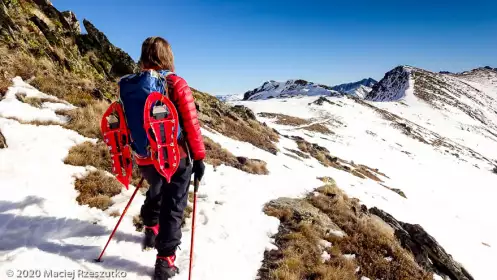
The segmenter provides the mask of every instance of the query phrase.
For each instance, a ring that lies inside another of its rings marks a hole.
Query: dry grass
[[[41,108],[43,103],[47,102],[58,103],[63,103],[52,98],[29,97],[26,97],[26,94],[24,94],[18,93],[17,95],[16,93],[16,98],[20,101],[30,105],[37,108]]]
[[[306,159],[309,159],[310,157],[310,156],[300,151],[292,149],[284,148],[288,151],[293,153],[299,157]]]
[[[262,125],[256,121],[249,120],[245,123],[238,121],[232,119],[224,116],[221,126],[217,127],[216,130],[221,133],[228,137],[241,141],[250,143],[257,147],[270,152],[276,154],[278,150],[277,149],[273,142],[277,142],[278,138],[277,134],[269,128]]]
[[[382,176],[388,178],[385,174],[381,173],[378,169],[374,169],[362,164],[355,164],[354,162],[348,161],[342,159],[337,157],[331,156],[329,151],[326,148],[313,143],[310,143],[299,137],[289,137],[296,141],[298,147],[301,152],[309,154],[316,159],[325,166],[335,168],[352,174],[353,175],[363,179],[370,179],[379,182],[384,182],[377,176]]]
[[[311,124],[311,121],[309,120],[304,119],[287,115],[275,113],[269,113],[263,112],[258,114],[260,117],[276,119],[275,123],[278,124],[282,125],[295,126],[307,125]]]
[[[67,116],[70,119],[66,125],[66,128],[74,130],[86,137],[102,139],[100,128],[101,119],[110,104],[104,101],[93,101],[85,107],[75,109],[61,112],[57,112]]]
[[[281,221],[279,232],[276,236],[276,244],[279,249],[266,252],[264,262],[259,274],[263,280],[272,279],[320,279],[324,280],[333,279],[355,280],[365,276],[371,279],[432,279],[432,274],[424,271],[418,266],[411,255],[401,247],[399,243],[385,226],[369,215],[357,201],[348,197],[335,186],[333,179],[325,177],[320,179],[330,183],[317,190],[321,195],[309,195],[305,200],[324,213],[345,232],[346,236],[341,237],[326,233],[322,227],[318,227],[316,223],[309,220],[313,218],[299,216],[292,208],[265,206],[265,214],[276,217]],[[330,254],[330,260],[322,262],[321,255],[323,249],[318,244],[322,238],[332,243],[332,247],[325,249]],[[355,259],[345,259],[342,254],[355,254]],[[355,273],[358,266],[360,271]]]
[[[75,185],[75,189],[80,193],[76,199],[80,205],[87,205],[91,207],[95,207],[102,210],[106,210],[112,204],[111,197],[116,195],[120,193],[123,185],[117,181],[114,177],[109,176],[102,171],[93,171],[95,172],[90,172],[87,176],[81,179],[77,179]]]
[[[103,170],[108,172],[112,172],[112,168],[110,154],[106,145],[102,141],[98,141],[96,145],[91,142],[85,142],[78,145],[74,146],[70,149],[68,154],[64,161],[65,165],[66,164],[77,166],[86,166],[90,165],[100,170]],[[141,178],[141,174],[138,168],[134,163],[131,183],[133,186],[137,186]],[[149,186],[145,179],[142,185],[142,189],[146,190]]]
[[[317,123],[301,128],[308,131],[317,132],[323,134],[334,134],[329,128],[322,124]]]
[[[11,82],[8,80],[2,77],[2,75],[0,75],[0,100],[2,100],[8,90],[8,86],[9,87],[11,86]]]
[[[224,164],[252,174],[266,175],[269,174],[265,162],[260,160],[254,159],[249,159],[242,157],[236,157],[227,150],[220,145],[209,138],[204,136],[204,142],[206,150],[206,157],[205,161],[210,164],[214,165],[215,167]]]
[[[133,224],[138,232],[142,232],[144,227],[143,222],[143,221],[140,215],[138,214],[133,217]]]
[[[70,149],[67,157],[65,159],[63,163],[76,166],[85,166],[90,165],[95,167],[98,169],[103,170],[108,172],[112,172],[112,170],[110,154],[106,145],[102,141],[98,141],[96,145],[91,142],[85,142],[81,144],[74,146]]]
[[[40,126],[57,125],[61,125],[63,124],[59,123],[52,121],[45,121],[37,120],[29,121],[25,121],[15,117],[6,117],[6,119],[9,119],[14,120],[22,124]]]

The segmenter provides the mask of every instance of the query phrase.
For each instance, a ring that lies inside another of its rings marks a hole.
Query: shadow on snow
[[[98,257],[105,244],[100,244],[97,246],[62,244],[55,241],[68,238],[85,237],[89,238],[94,237],[109,236],[112,231],[105,227],[86,221],[76,219],[39,216],[23,216],[7,213],[3,213],[10,210],[26,208],[31,205],[39,205],[43,204],[44,200],[38,197],[30,196],[23,201],[14,203],[7,201],[0,201],[0,251],[11,251],[20,248],[34,248],[48,253],[60,255],[71,259],[79,263],[84,266],[84,262],[91,262]],[[151,268],[135,262],[115,256],[109,256],[103,255],[103,262],[95,264],[107,269],[114,269],[136,273],[142,275],[148,275]],[[141,241],[140,237],[127,234],[117,231],[112,240],[116,242],[122,241],[139,243]],[[120,246],[115,243],[108,246]],[[137,246],[137,250],[141,250],[141,247]]]

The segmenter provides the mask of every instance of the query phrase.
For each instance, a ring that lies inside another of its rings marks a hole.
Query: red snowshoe
[[[102,131],[104,141],[108,147],[111,155],[112,163],[112,171],[116,176],[117,180],[123,184],[129,190],[129,185],[132,175],[132,157],[130,145],[130,134],[126,124],[124,113],[121,104],[117,102],[113,102],[104,114],[101,121],[101,133]]]
[[[147,134],[150,146],[150,150],[155,167],[159,173],[165,177],[169,183],[171,178],[178,168],[180,159],[180,153],[177,141],[179,131],[178,114],[174,105],[166,96],[158,92],[152,92],[146,99],[144,111],[144,128]]]

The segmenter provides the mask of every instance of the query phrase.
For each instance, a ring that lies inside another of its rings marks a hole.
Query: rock
[[[5,138],[1,131],[0,132],[0,149],[7,148],[8,146]]]
[[[342,231],[342,229],[331,220],[329,216],[328,216],[312,205],[304,200],[295,199],[289,198],[279,198],[268,203],[267,206],[272,207],[278,209],[291,209],[293,212],[293,219],[295,219],[297,223],[302,222],[312,223],[312,224],[321,228],[325,232],[331,234],[337,235],[337,232],[342,232],[341,236],[346,236],[346,233]]]
[[[81,28],[80,23],[77,18],[75,14],[71,11],[65,11],[63,12],[62,13],[63,17],[70,27],[70,28],[74,33],[79,34],[81,33]]]
[[[83,20],[83,24],[88,34],[79,36],[77,43],[79,48],[82,53],[86,53],[90,51],[97,51],[95,52],[101,60],[104,60],[111,65],[110,71],[113,76],[117,78],[127,74],[133,73],[137,71],[138,67],[131,57],[127,53],[111,44],[107,37],[89,21],[85,19]]]
[[[442,248],[438,242],[419,225],[408,224],[397,220],[389,214],[375,207],[374,207],[369,210],[370,213],[379,217],[391,226],[395,232],[395,236],[400,242],[402,246],[412,252],[418,264],[426,270],[431,271],[439,275],[445,275],[449,277],[453,280],[475,280],[462,265],[458,263]]]
[[[14,23],[9,14],[7,7],[4,3],[4,1],[0,1],[0,37],[7,37],[13,40],[15,40],[16,39],[15,32],[19,30],[19,29],[15,23]]]
[[[233,107],[233,111],[242,118],[246,120],[250,119],[252,120],[256,120],[256,117],[252,110],[242,105],[236,105]]]
[[[238,162],[242,165],[245,165],[247,163],[248,159],[249,158],[243,157],[237,157]]]

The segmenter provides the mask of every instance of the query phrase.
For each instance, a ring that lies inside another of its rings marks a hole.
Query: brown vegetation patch
[[[66,128],[74,130],[82,135],[87,137],[94,138],[102,139],[100,127],[101,118],[109,106],[110,104],[104,101],[94,101],[89,103],[86,107],[79,108],[72,110],[62,111],[56,112],[68,117],[68,121],[66,125],[65,124]]]
[[[317,190],[319,195],[310,194],[303,202],[276,207],[274,203],[269,203],[265,208],[266,214],[277,217],[281,222],[279,231],[275,238],[278,249],[265,252],[263,265],[259,272],[260,279],[289,279],[356,280],[363,276],[373,279],[433,279],[432,274],[425,271],[416,263],[412,255],[401,246],[388,229],[367,213],[357,200],[349,198],[331,182]],[[322,227],[323,221],[323,214],[344,231],[344,235],[331,234]],[[306,211],[307,215],[302,216],[302,211],[295,209],[300,206],[306,203],[315,209]],[[328,248],[319,245],[321,240],[330,241],[332,246]],[[324,250],[330,255],[330,259],[323,262],[321,257]],[[355,259],[345,258],[344,254],[354,255]],[[330,182],[334,179],[323,177],[323,181]],[[315,215],[309,215],[315,211]]]
[[[43,103],[47,102],[58,103],[64,103],[53,98],[49,98],[31,97],[26,97],[26,94],[22,93],[17,93],[16,96],[17,99],[22,102],[30,105],[37,108],[41,108]]]
[[[258,113],[258,116],[266,118],[269,118],[276,119],[275,123],[280,125],[297,126],[308,125],[312,123],[310,120],[308,120],[292,116],[276,113],[272,113],[260,112],[262,113]]]
[[[405,198],[407,198],[405,194],[402,190],[396,188],[392,188],[387,186],[383,184],[379,184],[386,188],[392,191]]]
[[[98,169],[103,170],[108,172],[112,172],[112,170],[110,154],[106,145],[101,141],[100,141],[95,144],[91,142],[85,142],[78,145],[74,146],[69,150],[68,154],[63,163],[76,166],[85,166],[90,165],[95,167]]]
[[[319,123],[317,123],[307,126],[301,128],[308,131],[316,132],[324,134],[334,134],[329,128],[324,125]]]
[[[97,144],[90,142],[85,142],[78,145],[74,146],[70,149],[68,154],[64,161],[65,165],[66,164],[77,166],[86,166],[90,165],[100,170],[103,170],[112,173],[112,165],[111,161],[110,154],[106,145],[102,141],[98,141]],[[134,163],[131,183],[133,186],[137,186],[141,178],[141,174],[136,164]],[[149,186],[145,179],[142,185],[142,189],[148,189]]]
[[[309,159],[310,157],[310,156],[300,151],[292,149],[285,148],[286,150],[295,154],[300,157],[305,159]]]
[[[75,189],[80,193],[76,199],[80,205],[87,205],[91,207],[95,207],[102,210],[106,210],[112,204],[111,197],[116,195],[120,193],[123,185],[117,181],[114,177],[109,176],[102,171],[92,171],[85,177],[81,179],[77,179],[75,185]]]
[[[62,125],[62,124],[57,122],[46,120],[36,120],[28,121],[22,120],[18,118],[14,117],[6,117],[6,119],[9,119],[14,120],[22,124],[40,126],[58,125]]]
[[[204,142],[206,150],[206,157],[205,161],[210,164],[214,165],[215,167],[224,164],[252,174],[259,174],[266,175],[270,173],[268,172],[265,161],[254,159],[250,159],[243,157],[236,157],[231,153],[220,145],[204,135]]]
[[[251,110],[242,106],[230,106],[220,101],[211,95],[192,89],[196,104],[198,105],[199,117],[202,126],[207,127],[233,139],[250,143],[255,146],[271,153],[276,154],[278,150],[275,144],[279,139],[277,132],[266,125],[259,122]]]
[[[380,172],[378,169],[374,169],[362,164],[356,164],[352,161],[347,161],[337,157],[332,156],[326,148],[314,143],[309,143],[304,139],[300,137],[296,136],[285,136],[288,138],[296,141],[297,145],[301,152],[309,154],[325,166],[335,168],[352,174],[363,179],[369,178],[378,182],[384,182],[377,176],[382,176],[388,178],[385,174]]]

